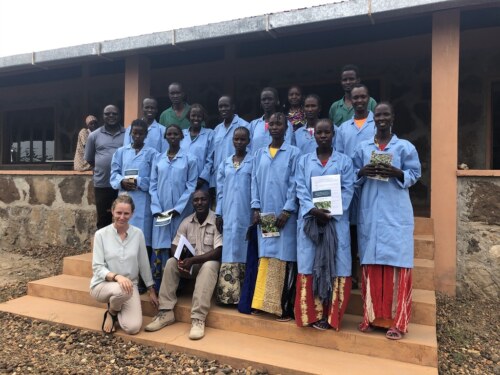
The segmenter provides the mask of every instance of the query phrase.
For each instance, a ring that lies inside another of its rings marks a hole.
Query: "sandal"
[[[113,334],[115,331],[116,333],[116,324],[118,320],[118,319],[117,315],[114,315],[109,312],[109,305],[108,303],[108,308],[104,314],[102,325],[101,329],[102,329],[103,332],[107,334]],[[108,314],[112,321],[112,326],[110,331],[106,331],[105,328],[106,323],[108,319]]]
[[[324,331],[330,329],[331,327],[325,318],[320,320],[312,324],[312,327],[319,330]]]
[[[293,319],[289,316],[279,316],[281,317],[277,317],[276,320],[278,322],[288,322],[292,320]]]
[[[404,334],[405,333],[400,332],[397,328],[393,327],[389,329],[386,334],[386,338],[392,340],[399,340],[403,338]]]
[[[258,316],[262,315],[262,311],[256,309],[252,309],[251,311],[251,315]]]

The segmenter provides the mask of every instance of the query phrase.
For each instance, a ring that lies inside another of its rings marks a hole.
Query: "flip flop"
[[[386,334],[386,338],[392,340],[399,340],[403,338],[404,334],[405,333],[400,332],[397,328],[393,327],[389,329]]]
[[[276,320],[278,322],[288,322],[292,320],[292,318],[290,317],[277,317]]]
[[[312,327],[318,330],[324,331],[330,329],[331,327],[328,322],[324,319],[322,319],[312,324]]]
[[[109,312],[109,305],[108,303],[108,308],[104,314],[102,325],[102,327],[101,328],[104,333],[109,334],[113,334],[115,331],[116,333],[116,324],[118,320],[118,319],[117,315],[114,315]],[[110,331],[109,332],[104,329],[106,322],[108,318],[108,313],[112,320],[112,327]]]

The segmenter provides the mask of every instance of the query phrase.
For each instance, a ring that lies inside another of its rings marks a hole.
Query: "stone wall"
[[[500,177],[458,177],[458,207],[457,236],[457,289],[458,293],[469,291],[476,295],[492,298],[498,298],[500,289]]]
[[[0,238],[0,249],[30,247],[41,245],[50,245],[80,247],[84,246],[90,248],[90,240],[95,230],[95,212],[93,186],[90,175],[81,174],[79,175],[0,175]]]

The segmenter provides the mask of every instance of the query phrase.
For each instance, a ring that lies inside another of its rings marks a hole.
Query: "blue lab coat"
[[[269,133],[269,129],[266,129],[265,123],[264,116],[263,116],[252,121],[249,125],[251,136],[251,142],[249,146],[251,153],[255,155],[258,150],[263,147],[268,147],[272,141],[272,138]],[[285,136],[285,143],[292,144],[293,125],[287,120],[288,127]]]
[[[149,193],[151,169],[157,152],[154,148],[144,146],[137,155],[134,148],[129,144],[120,148],[115,152],[112,159],[110,183],[113,189],[119,190],[119,194],[125,193],[130,196],[133,200],[135,207],[134,213],[130,219],[129,223],[141,229],[144,235],[147,247],[152,245],[152,224],[153,220],[151,210],[151,202]],[[137,186],[137,190],[131,191],[126,191],[121,188],[121,181],[125,179],[124,172],[130,169],[138,169]]]
[[[214,130],[213,145],[214,143],[214,150],[212,155],[213,159],[212,174],[211,176],[210,187],[215,187],[217,183],[217,175],[220,164],[227,158],[235,153],[233,142],[233,138],[234,130],[239,127],[244,127],[249,128],[249,123],[235,114],[234,117],[229,127],[226,128],[223,122],[217,125]]]
[[[251,194],[252,198],[251,205],[252,209],[260,209],[261,213],[275,213],[277,218],[283,210],[291,211],[291,215],[282,229],[279,237],[263,238],[260,226],[258,231],[259,251],[259,257],[267,257],[276,258],[283,261],[296,261],[297,208],[296,185],[295,178],[296,164],[301,152],[298,148],[287,143],[283,143],[273,159],[267,146],[256,151],[253,163]]]
[[[168,151],[168,144],[164,137],[166,128],[155,121],[154,121],[148,128],[147,136],[144,141],[145,146],[150,147],[161,153]],[[130,125],[125,131],[124,141],[123,145],[126,146],[132,143],[130,132],[132,131]]]
[[[334,148],[335,150],[348,156],[352,159],[353,158],[358,145],[362,142],[368,140],[373,140],[376,132],[375,123],[373,117],[373,113],[369,111],[365,124],[360,128],[357,127],[353,118],[341,124],[336,131],[334,142]],[[357,221],[357,217],[359,197],[359,187],[355,185],[355,189],[350,209],[350,221],[351,225],[356,225]]]
[[[304,155],[312,152],[316,152],[317,144],[314,135],[304,126],[295,131],[293,134],[293,138],[294,140],[293,144],[301,150],[301,154]]]
[[[246,240],[246,234],[252,220],[251,199],[251,187],[253,156],[247,153],[239,168],[235,169],[233,165],[232,155],[227,158],[224,162],[220,164],[217,177],[217,197],[216,214],[222,216],[224,224],[223,227],[223,243],[222,262],[227,263],[237,262],[242,263],[246,262],[248,244]]]
[[[191,196],[195,189],[198,176],[197,160],[192,156],[187,154],[182,150],[180,150],[171,162],[165,153],[158,154],[154,161],[151,173],[150,191],[151,199],[151,208],[152,214],[160,213],[174,208],[180,215],[172,219],[170,225],[158,227],[153,225],[153,243],[152,245],[154,249],[167,248],[171,248],[171,241],[175,236],[178,228],[183,219],[193,212],[193,208],[191,202]]]
[[[188,129],[184,129],[183,132],[184,137],[181,142],[180,147],[187,154],[189,154],[196,158],[198,169],[198,177],[203,179],[209,183],[212,169],[213,157],[212,158],[213,150],[213,135],[214,131],[211,129],[201,128],[198,136],[192,140]]]
[[[325,167],[323,167],[315,152],[301,156],[298,162],[296,175],[297,189],[297,195],[300,205],[298,224],[297,257],[298,272],[302,274],[312,274],[315,255],[315,246],[311,240],[304,232],[304,219],[312,208],[314,208],[312,194],[311,177],[316,176],[323,176],[341,174],[341,190],[343,214],[339,215],[333,216],[331,220],[335,220],[335,225],[337,241],[338,246],[335,259],[336,265],[336,276],[345,277],[351,276],[351,254],[349,220],[349,206],[353,195],[355,176],[351,159],[345,155],[334,151],[330,157]]]
[[[370,111],[364,125],[360,128],[357,127],[353,118],[343,123],[336,129],[336,133],[334,141],[334,149],[338,152],[342,153],[352,158],[353,158],[358,145],[363,141],[369,140],[374,138],[376,131],[373,113]]]
[[[402,170],[404,174],[404,182],[392,177],[387,182],[361,177],[356,183],[361,186],[361,190],[358,215],[358,243],[361,265],[372,264],[388,265],[397,267],[412,268],[414,255],[414,241],[413,237],[414,225],[414,219],[412,206],[409,195],[409,187],[416,183],[421,175],[421,167],[416,149],[409,141],[399,139],[395,134],[383,152],[393,154],[392,165]],[[356,151],[354,159],[354,166],[357,171],[370,162],[372,150],[379,150],[372,139],[361,143]]]

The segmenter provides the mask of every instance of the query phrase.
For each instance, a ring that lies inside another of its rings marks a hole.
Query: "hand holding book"
[[[277,220],[276,216],[275,214],[271,212],[272,213],[260,213],[260,223],[261,227],[262,237],[266,238],[269,237],[278,237],[280,236],[279,229],[276,224]]]
[[[374,179],[381,181],[388,181],[392,177],[399,178],[402,182],[404,179],[404,175],[402,171],[396,167],[392,166],[392,154],[386,153],[381,153],[376,151],[372,151],[371,157],[369,163],[359,170],[358,175],[360,177],[365,176],[369,178]]]
[[[195,250],[191,243],[187,239],[185,236],[181,235],[178,242],[176,250],[174,256],[178,261],[178,270],[192,274],[192,267],[194,263],[193,257],[195,256]]]

